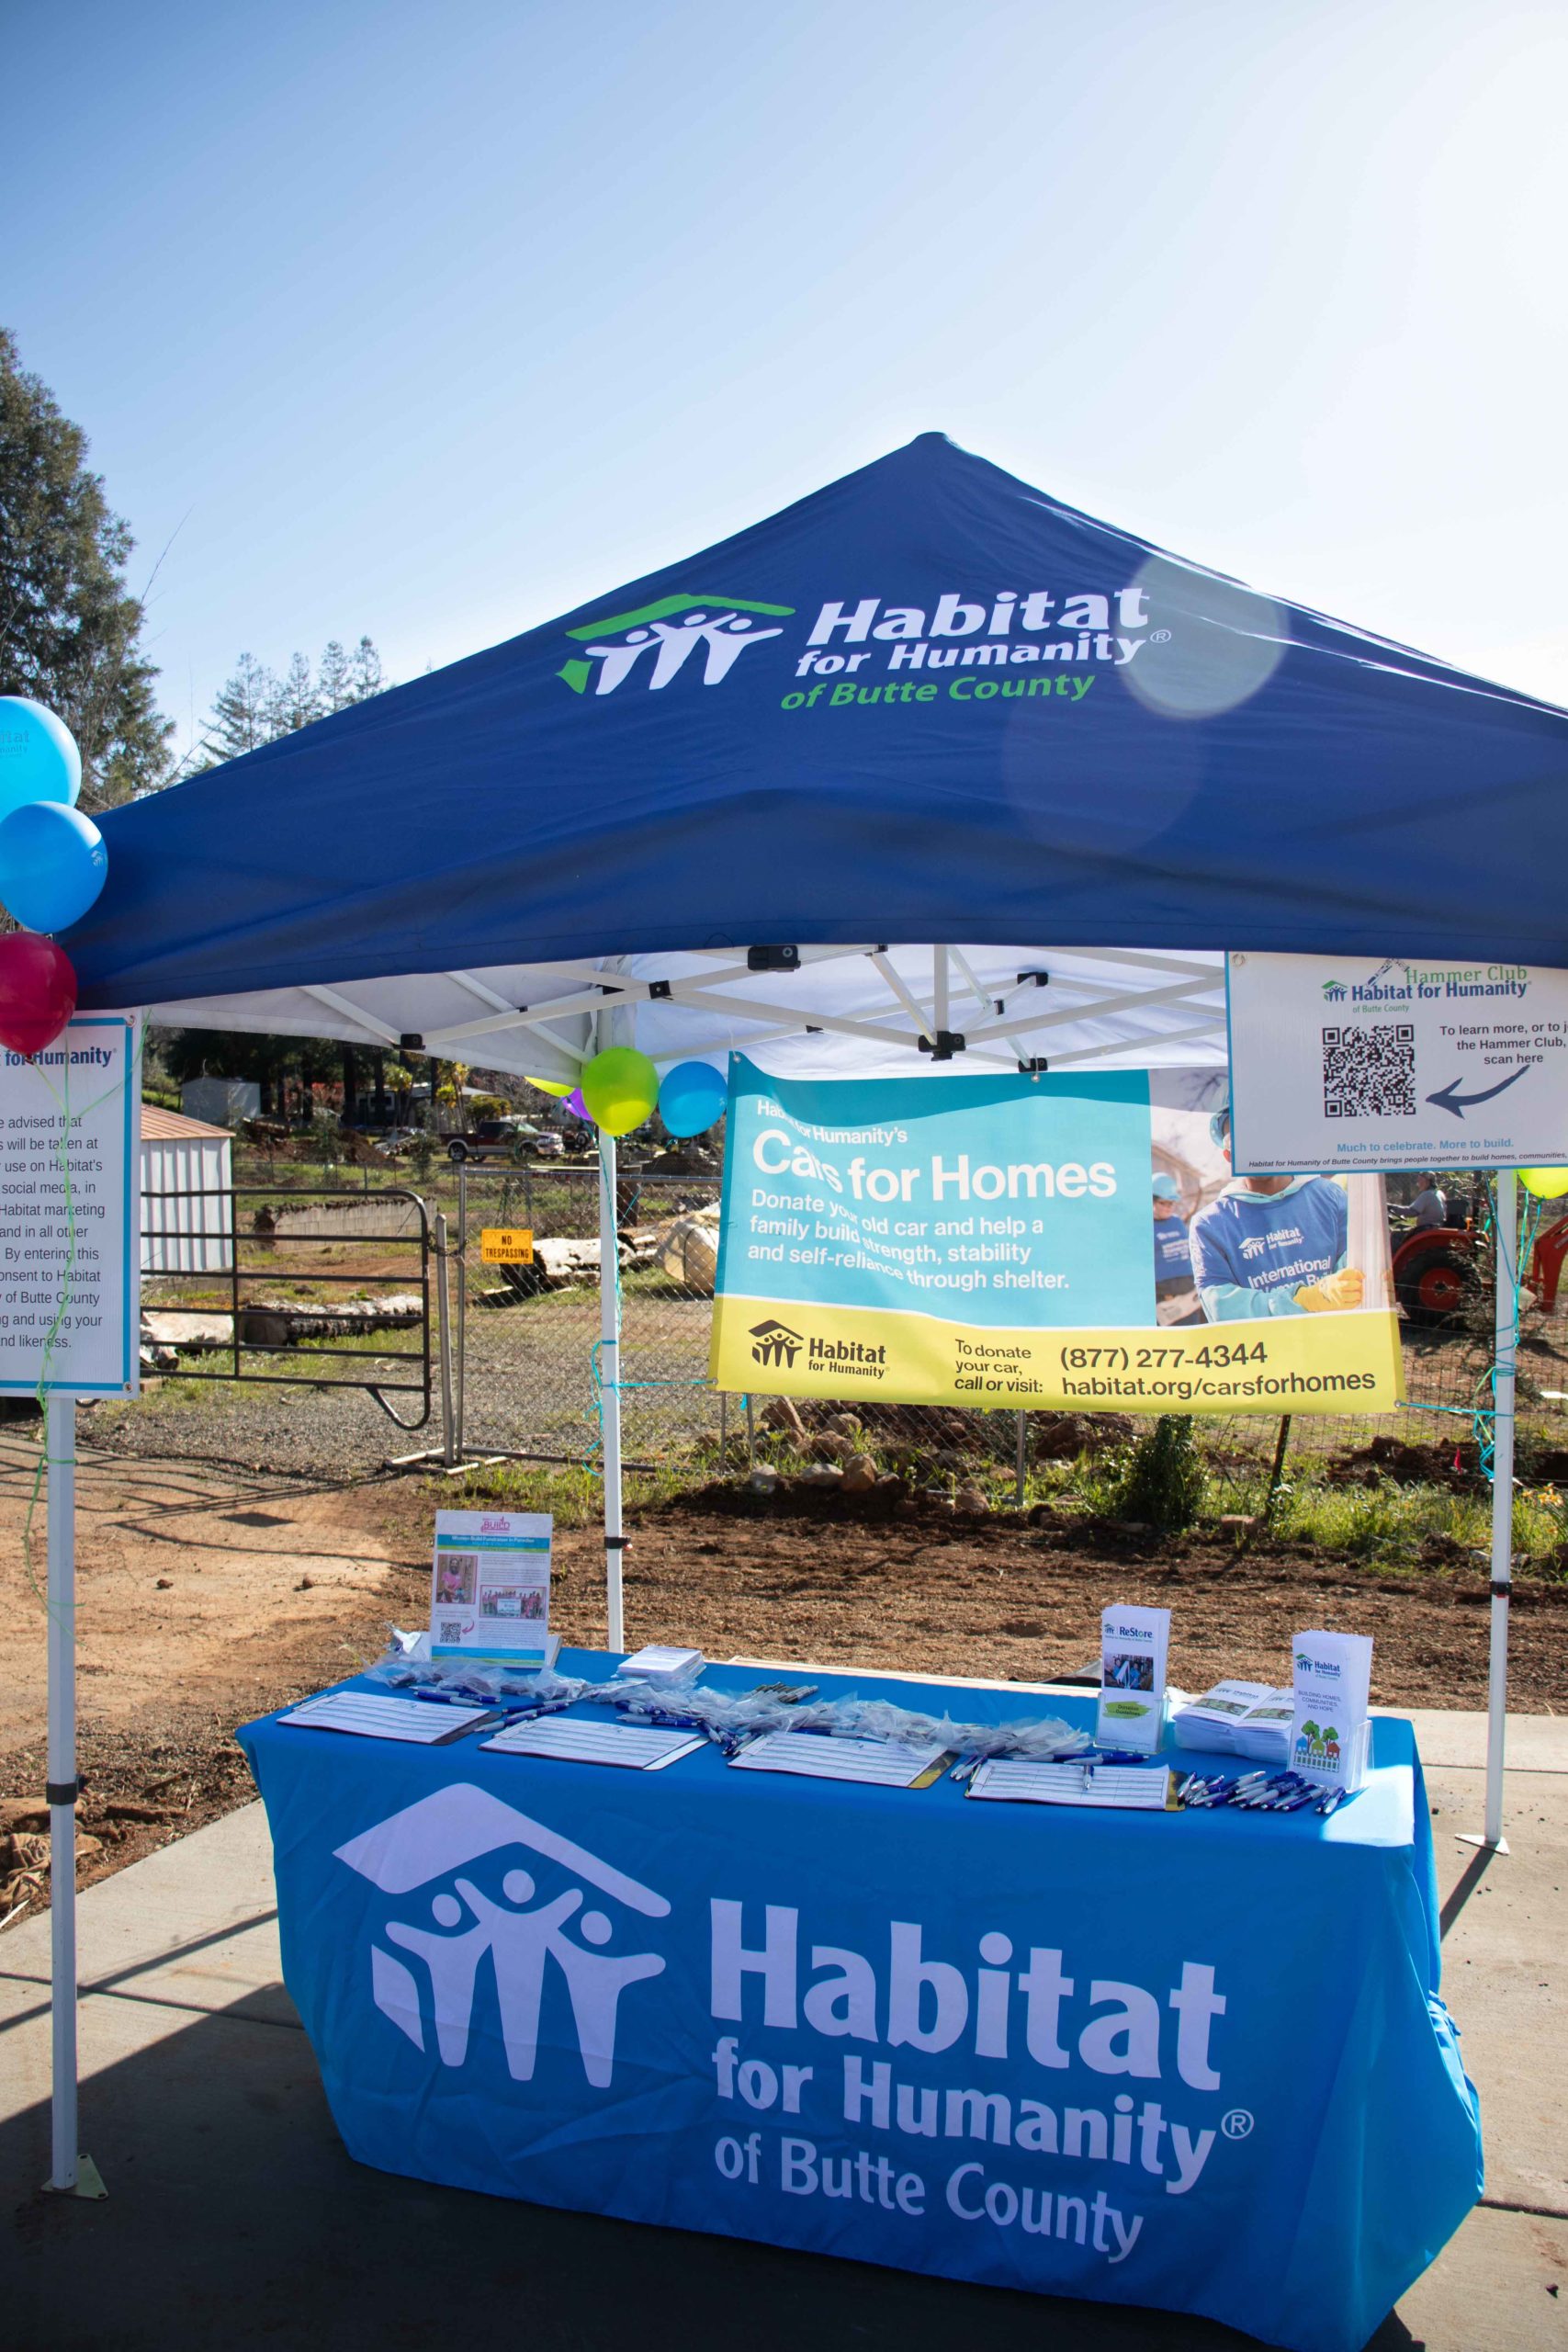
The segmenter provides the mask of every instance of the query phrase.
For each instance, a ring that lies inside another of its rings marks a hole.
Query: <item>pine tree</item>
[[[247,653],[242,654],[235,671],[217,695],[193,769],[197,773],[270,742],[383,690],[386,684],[376,648],[368,637],[362,637],[352,657],[335,639],[324,648],[318,674],[312,679],[309,659],[297,650],[281,678]]]
[[[353,689],[352,697],[355,702],[367,699],[381,692],[389,682],[384,678],[379,654],[368,636],[362,636],[350,662]]]
[[[210,766],[241,755],[272,740],[271,711],[279,688],[275,675],[247,651],[240,655],[235,672],[218,692],[203,739],[201,766]]]
[[[333,639],[324,648],[318,666],[316,686],[321,713],[330,715],[346,707],[355,699],[349,661],[341,642]]]
[[[158,713],[152,691],[157,671],[140,648],[143,605],[126,586],[125,567],[134,544],[127,526],[108,510],[100,477],[87,470],[85,435],[64,416],[41,379],[20,369],[14,337],[0,329],[0,694],[27,695],[55,712],[72,730],[83,756],[83,808],[99,808],[156,787],[165,774],[170,724]]]
[[[298,650],[292,655],[287,671],[276,683],[267,707],[267,740],[274,740],[306,727],[321,714],[308,659]]]

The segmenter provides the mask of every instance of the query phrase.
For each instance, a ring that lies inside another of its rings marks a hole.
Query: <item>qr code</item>
[[[441,1621],[438,1629],[437,1639],[443,1643],[458,1643],[462,1640],[464,1628],[462,1621]]]
[[[1374,1023],[1365,1026],[1325,1026],[1321,1032],[1324,1111],[1330,1119],[1370,1115],[1415,1116],[1417,1109],[1415,1088],[1415,1029],[1410,1023]]]

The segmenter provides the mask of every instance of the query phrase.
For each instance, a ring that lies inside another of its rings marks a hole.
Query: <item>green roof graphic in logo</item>
[[[601,663],[595,691],[598,695],[612,692],[637,669],[645,652],[654,656],[647,679],[650,689],[660,689],[671,680],[697,643],[705,647],[705,685],[719,684],[746,647],[781,634],[776,628],[758,629],[743,615],[789,618],[795,608],[751,600],[676,593],[628,612],[599,618],[567,631],[569,638],[586,645],[593,660],[569,659],[557,673],[574,693],[583,694],[594,681],[594,659]],[[595,642],[619,638],[620,643]]]

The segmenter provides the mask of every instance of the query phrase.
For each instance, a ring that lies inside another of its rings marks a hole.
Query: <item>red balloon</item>
[[[0,935],[0,1043],[29,1059],[56,1040],[74,1012],[77,996],[77,978],[68,956],[51,939],[28,931]]]

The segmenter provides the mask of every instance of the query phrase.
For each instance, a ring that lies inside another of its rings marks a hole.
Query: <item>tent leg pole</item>
[[[458,1211],[457,1250],[456,1328],[453,1373],[455,1431],[455,1460],[462,1461],[465,1446],[464,1424],[466,1398],[466,1313],[468,1221],[467,1161],[457,1165]]]
[[[1462,1839],[1484,1849],[1505,1853],[1508,1850],[1503,1833],[1504,1777],[1507,1694],[1507,1651],[1513,1539],[1518,1220],[1517,1177],[1513,1170],[1498,1170],[1495,1234],[1495,1377],[1488,1728],[1483,1831]]]
[[[624,1549],[620,1406],[620,1298],[616,1209],[616,1148],[615,1138],[600,1129],[600,1268],[601,1312],[600,1373],[608,1648],[615,1653],[625,1649],[623,1577]]]
[[[48,1718],[47,1772],[51,1828],[52,2095],[51,2099],[51,2171],[47,2188],[68,2195],[79,2192],[81,2168],[78,2147],[77,1973],[75,1936],[75,1624],[74,1476],[75,1398],[67,1393],[50,1391],[46,1407],[48,1600],[47,1623]]]
[[[434,1221],[434,1240],[437,1258],[436,1300],[437,1304],[440,1374],[443,1408],[442,1461],[448,1470],[457,1464],[458,1457],[454,1417],[447,1220],[445,1212],[438,1212]]]

